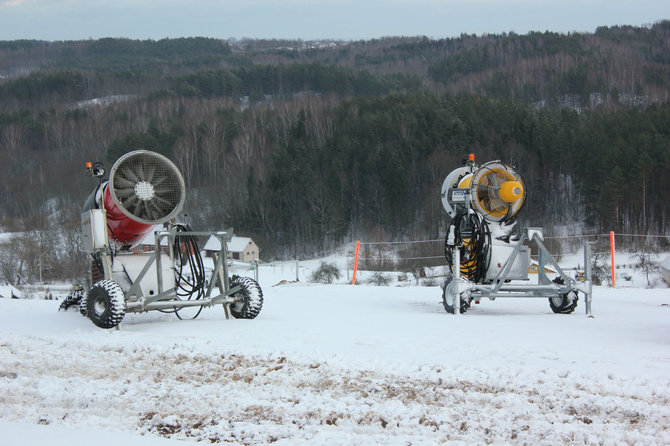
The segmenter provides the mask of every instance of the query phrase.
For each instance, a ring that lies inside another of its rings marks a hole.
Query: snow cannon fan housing
[[[522,206],[525,200],[525,188],[521,177],[509,166],[497,161],[493,161],[483,165],[473,174],[471,184],[472,203],[474,208],[489,221],[503,221],[515,216]]]
[[[107,214],[107,223],[110,240],[119,247],[129,247],[138,243],[156,226],[174,218],[182,209],[185,199],[185,183],[179,170],[169,159],[158,153],[146,150],[138,150],[122,155],[112,166],[107,184],[103,186],[102,201]]]
[[[477,168],[473,165],[456,169],[447,176],[442,186],[442,205],[452,218],[458,213],[466,209],[469,205],[487,220],[493,222],[500,222],[508,220],[515,216],[522,207],[525,201],[526,192],[524,183],[520,175],[515,172],[513,168],[499,161],[491,161]]]

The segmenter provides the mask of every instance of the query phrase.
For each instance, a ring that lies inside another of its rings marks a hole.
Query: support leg
[[[587,290],[585,300],[585,304],[586,312],[587,316],[592,316],[592,310],[591,306],[592,302],[592,271],[591,246],[589,242],[586,242],[584,248],[585,274],[585,281],[587,281]]]
[[[457,246],[452,249],[452,274],[454,286],[455,293],[453,301],[454,311],[454,315],[460,315],[461,299],[460,294],[460,282],[461,278],[460,273],[460,252]]]

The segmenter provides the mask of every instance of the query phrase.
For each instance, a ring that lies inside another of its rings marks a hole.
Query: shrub
[[[317,283],[329,284],[333,282],[333,280],[340,278],[340,274],[339,270],[335,265],[330,263],[322,262],[317,270],[313,272],[311,277],[311,281]]]
[[[592,281],[593,285],[601,285],[605,283],[611,284],[611,276],[609,268],[603,259],[602,255],[596,254],[593,260],[592,267]]]
[[[636,261],[635,268],[639,270],[644,274],[649,288],[653,288],[657,283],[660,272],[659,267],[653,262],[651,258],[651,254],[647,252],[642,251],[637,253],[636,257]]]
[[[388,286],[391,282],[391,277],[380,272],[376,272],[375,271],[369,280],[369,283],[378,286]]]

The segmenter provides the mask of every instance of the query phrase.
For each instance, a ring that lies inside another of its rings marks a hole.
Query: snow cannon
[[[449,174],[442,185],[442,199],[443,205],[448,214],[453,218],[458,212],[462,212],[466,194],[471,197],[471,205],[478,213],[488,221],[497,222],[507,221],[514,217],[522,207],[525,201],[526,194],[523,180],[512,167],[499,161],[494,161],[485,164],[473,171],[472,166],[459,168]]]
[[[90,289],[75,288],[61,306],[61,310],[76,306],[100,328],[116,328],[127,312],[145,312],[153,310],[174,313],[181,319],[198,317],[202,308],[221,304],[227,317],[253,319],[259,314],[263,301],[261,288],[253,278],[228,275],[227,243],[232,235],[225,232],[195,232],[185,224],[176,221],[185,201],[186,193],[184,179],[175,164],[163,155],[147,150],[136,150],[122,156],[113,164],[107,180],[103,179],[106,170],[100,162],[86,164],[89,175],[99,179],[98,185],[84,203],[82,215],[83,244],[91,257]],[[204,237],[217,238],[220,248],[214,252],[211,266],[206,267],[200,251],[199,242]]]
[[[448,229],[445,239],[445,255],[450,271],[442,286],[443,294],[443,306],[448,313],[457,314],[467,312],[473,301],[477,303],[483,298],[494,300],[501,297],[544,297],[549,299],[550,307],[554,313],[569,314],[576,309],[579,293],[585,294],[587,315],[591,313],[590,246],[586,243],[584,250],[587,280],[580,282],[568,276],[560,267],[543,244],[544,237],[542,228],[518,228],[516,217],[526,201],[526,185],[514,167],[499,161],[492,161],[478,166],[472,153],[464,166],[455,169],[446,176],[441,189],[442,204],[449,217]],[[537,265],[531,262],[530,254],[535,245],[538,253]],[[530,270],[537,271],[537,284],[530,283]]]
[[[136,245],[156,226],[169,221],[175,217],[183,207],[185,199],[185,184],[179,169],[166,157],[158,153],[146,150],[137,150],[124,155],[115,162],[110,171],[109,180],[101,185],[94,193],[103,195],[95,199],[90,197],[83,209],[93,208],[98,200],[102,201],[105,211],[110,242],[118,248],[128,248]]]

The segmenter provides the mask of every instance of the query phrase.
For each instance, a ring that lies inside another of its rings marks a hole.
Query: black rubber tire
[[[451,281],[451,277],[448,277],[443,285],[442,290],[443,290],[442,295],[442,302],[445,309],[447,313],[454,314],[454,309],[453,302],[449,303],[447,299],[447,295],[446,291]],[[461,299],[460,306],[460,314],[464,314],[470,307],[470,301],[467,299]]]
[[[109,280],[102,280],[93,285],[86,297],[86,312],[90,320],[98,327],[107,329],[116,327],[122,320],[125,315],[125,309],[126,305],[124,293],[121,288],[116,282]]]
[[[254,280],[247,277],[233,276],[230,281],[230,287],[233,288],[239,285],[241,289],[230,296],[240,299],[240,302],[231,304],[230,308],[232,316],[237,319],[254,319],[260,313],[263,302],[263,295],[260,285]]]
[[[548,298],[551,310],[557,314],[571,314],[576,309],[579,299],[577,293],[573,290],[555,297]],[[564,280],[560,277],[556,277],[552,282],[562,285],[564,284]]]
[[[79,303],[79,311],[82,316],[86,317],[87,315],[87,294],[85,293]]]
[[[70,307],[75,306],[79,307],[82,299],[85,295],[85,291],[83,287],[77,285],[68,296],[62,302],[59,307],[59,311],[64,310],[62,311],[67,311]]]

